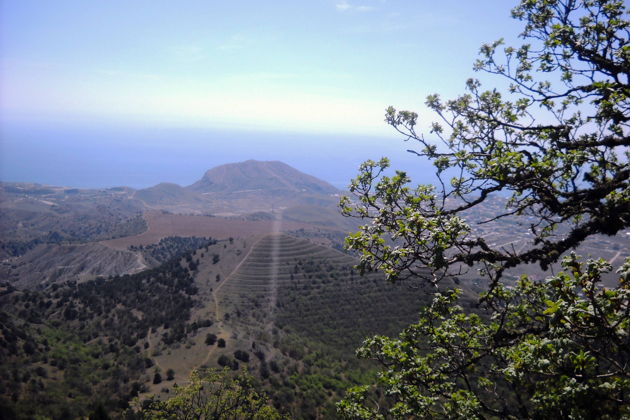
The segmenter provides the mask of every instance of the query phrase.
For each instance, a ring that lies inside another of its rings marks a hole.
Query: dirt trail
[[[153,349],[153,345],[151,339],[151,329],[150,326],[147,332],[147,342],[149,346],[147,350],[149,351],[149,354]],[[160,364],[157,357],[152,357],[152,359],[155,363],[155,365],[161,370],[159,371],[164,371],[164,370]]]
[[[204,360],[200,363],[200,367],[202,365],[207,365],[211,357],[214,353],[218,347],[218,346],[215,342],[215,345],[211,346],[208,351]],[[217,341],[222,338],[226,341],[228,339],[230,334],[222,327],[221,331],[217,334]]]

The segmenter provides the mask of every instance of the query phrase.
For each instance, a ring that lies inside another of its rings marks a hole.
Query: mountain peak
[[[266,161],[248,160],[243,162],[220,165],[207,171],[201,179],[187,188],[196,192],[205,193],[211,192],[218,193],[228,193],[248,191],[289,192],[296,193],[333,194],[339,191],[336,188],[324,181],[310,175],[305,174],[280,161]]]

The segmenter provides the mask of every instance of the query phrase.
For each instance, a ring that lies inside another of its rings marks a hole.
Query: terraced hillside
[[[337,348],[358,345],[363,337],[374,333],[386,334],[395,332],[415,318],[422,303],[426,298],[426,292],[403,284],[388,284],[380,274],[374,272],[362,277],[352,268],[357,260],[333,249],[316,245],[308,241],[281,234],[264,236],[253,248],[246,260],[216,293],[222,320],[240,330],[247,329],[260,335],[270,331],[273,327],[325,341]]]
[[[247,364],[249,371],[258,371],[259,378],[276,405],[284,411],[289,411],[294,418],[335,418],[334,402],[338,400],[348,386],[363,382],[373,371],[370,364],[356,360],[353,352],[365,337],[376,334],[394,334],[416,319],[420,308],[428,299],[428,293],[434,292],[411,287],[407,284],[390,284],[377,272],[362,277],[352,268],[356,263],[355,259],[336,250],[283,234],[272,234],[261,237],[252,247],[240,265],[213,291],[217,304],[217,316],[221,330],[218,334],[229,337],[227,349],[217,349],[212,358],[230,357],[235,349],[256,354]]]

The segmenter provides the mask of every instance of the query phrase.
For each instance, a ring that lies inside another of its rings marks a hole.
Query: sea
[[[358,172],[359,164],[368,159],[390,158],[393,168],[406,171],[416,183],[430,183],[435,180],[432,165],[427,161],[406,151],[419,147],[393,131],[391,136],[373,136],[353,134],[303,133],[291,131],[247,130],[199,127],[170,126],[153,123],[101,123],[93,121],[85,122],[16,120],[2,122],[0,126],[0,182],[26,182],[83,188],[105,188],[119,186],[146,188],[161,182],[170,182],[185,186],[194,183],[209,169],[222,164],[250,160],[279,160],[303,172],[324,180],[341,189],[346,189]]]

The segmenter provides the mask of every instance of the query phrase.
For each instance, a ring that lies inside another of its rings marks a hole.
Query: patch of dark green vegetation
[[[34,322],[0,311],[0,330],[2,337],[0,348],[0,417],[4,419],[30,419],[45,415],[49,418],[60,419],[85,417],[99,406],[105,406],[108,412],[117,412],[127,407],[128,401],[146,389],[140,378],[145,369],[145,357],[135,348],[122,345],[105,337],[86,342],[69,328],[55,327],[50,323]],[[27,302],[37,301],[31,296],[27,296]]]
[[[337,419],[335,403],[349,387],[375,379],[375,367],[372,363],[358,360],[354,357],[352,352],[343,353],[328,343],[289,331],[277,331],[274,335],[277,354],[268,360],[266,355],[259,351],[255,353],[258,369],[258,378],[261,388],[269,395],[277,409],[288,413],[292,419],[311,419],[316,418]]]
[[[172,236],[163,238],[156,244],[134,246],[130,246],[128,250],[135,251],[141,251],[147,261],[155,261],[158,263],[163,263],[171,259],[182,256],[195,250],[201,248],[206,248],[217,243],[215,239],[203,237],[186,237]]]
[[[88,416],[97,409],[112,413],[119,413],[127,407],[131,398],[146,390],[145,386],[147,371],[155,365],[147,349],[146,335],[150,331],[163,330],[161,341],[166,345],[177,343],[199,328],[212,325],[211,320],[196,320],[190,323],[190,312],[196,303],[197,291],[186,260],[187,254],[182,258],[173,258],[159,267],[136,274],[97,279],[83,283],[72,281],[61,284],[54,284],[44,291],[20,291],[7,284],[0,285],[0,418],[30,419],[42,414],[54,418],[75,418]]]
[[[57,232],[50,232],[43,236],[25,241],[16,240],[0,241],[0,250],[4,251],[8,256],[13,257],[23,255],[40,244],[59,244],[64,242],[64,237]]]

